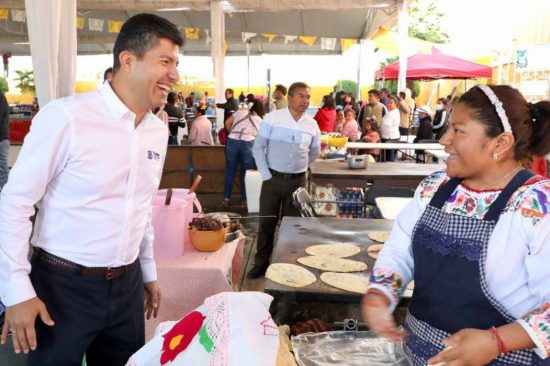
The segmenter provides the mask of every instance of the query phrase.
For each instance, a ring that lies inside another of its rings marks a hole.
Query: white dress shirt
[[[168,128],[150,112],[145,115],[139,125],[135,128],[135,116],[114,93],[109,83],[105,83],[99,91],[69,97],[49,102],[36,116],[0,198],[0,296],[6,305],[11,306],[36,296],[28,275],[31,267],[28,260],[29,242],[32,227],[29,218],[35,213],[34,204],[39,208],[32,243],[50,253],[81,265],[91,267],[117,267],[134,262],[139,257],[145,283],[156,279],[156,269],[153,257],[153,232],[151,224],[151,205],[160,181],[167,147]]]
[[[269,170],[270,168],[283,173],[301,173],[306,171],[319,155],[320,149],[320,131],[316,121],[310,116],[305,113],[301,116],[299,120],[295,121],[292,115],[287,107],[267,114],[261,124],[260,129],[256,137],[253,149],[253,154],[259,171],[264,181],[269,179],[273,176]]]

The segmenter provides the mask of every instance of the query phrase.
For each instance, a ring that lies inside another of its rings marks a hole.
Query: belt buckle
[[[109,267],[106,272],[105,275],[105,279],[108,280],[112,280],[114,277],[115,270],[111,267]]]

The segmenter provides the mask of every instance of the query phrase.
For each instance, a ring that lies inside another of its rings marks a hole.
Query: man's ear
[[[123,50],[119,55],[119,61],[121,66],[120,68],[125,71],[129,73],[133,70],[133,68],[135,61],[135,55],[130,52],[126,50]]]

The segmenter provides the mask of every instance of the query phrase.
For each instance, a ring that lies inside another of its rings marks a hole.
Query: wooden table
[[[291,217],[283,217],[279,231],[279,235],[272,254],[271,263],[288,263],[297,264],[296,259],[307,255],[304,249],[311,245],[329,243],[354,243],[360,246],[362,252],[348,258],[366,263],[368,267],[367,273],[369,276],[375,261],[365,253],[368,246],[376,243],[368,238],[368,232],[383,230],[390,231],[394,222],[389,220],[365,219],[313,218]],[[303,266],[316,275],[317,281],[305,287],[299,288],[294,288],[278,284],[266,278],[265,291],[276,298],[290,298],[295,300],[312,301],[331,301],[359,303],[361,298],[360,294],[350,292],[338,289],[323,283],[318,277],[323,271]]]
[[[395,187],[404,187],[415,189],[421,181],[427,176],[436,171],[445,169],[445,164],[422,164],[393,162],[369,164],[367,169],[349,169],[346,161],[338,160],[316,160],[310,167],[310,183],[323,186],[331,184],[339,188],[350,187],[365,187],[368,182],[376,186]]]

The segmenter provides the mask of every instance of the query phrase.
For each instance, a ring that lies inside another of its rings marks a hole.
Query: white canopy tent
[[[197,40],[187,40],[181,52],[186,55],[212,55],[216,88],[215,100],[223,100],[224,83],[223,78],[224,34],[227,42],[227,55],[242,55],[247,53],[247,43],[242,40],[242,32],[255,33],[259,35],[250,39],[250,54],[332,54],[342,52],[339,43],[332,49],[323,49],[320,37],[367,39],[373,35],[380,26],[391,27],[410,0],[232,0],[228,1],[182,0],[83,0],[74,1],[54,0],[3,0],[1,7],[9,10],[26,10],[26,23],[9,18],[0,22],[0,53],[10,52],[14,55],[32,54],[38,98],[41,105],[53,98],[70,94],[74,83],[75,54],[103,54],[111,52],[117,33],[109,33],[105,26],[100,32],[85,26],[77,31],[74,26],[77,16],[89,19],[118,20],[122,21],[139,12],[151,12],[167,18],[182,28],[193,27],[209,31],[211,43],[206,42],[204,34]],[[281,35],[302,35],[319,37],[311,46],[297,40],[287,43]],[[264,32],[279,35],[271,41],[261,36]]]

